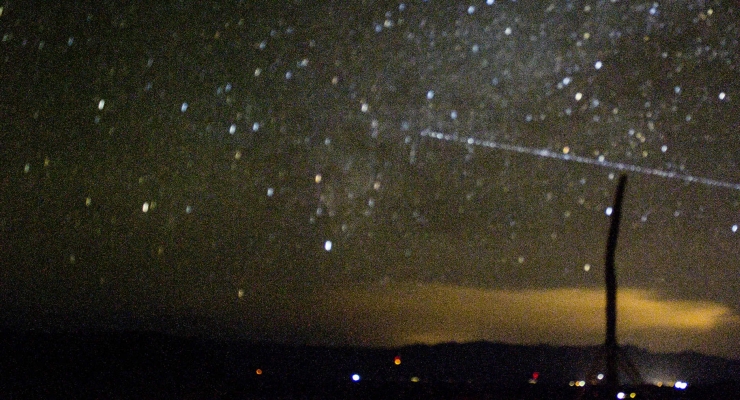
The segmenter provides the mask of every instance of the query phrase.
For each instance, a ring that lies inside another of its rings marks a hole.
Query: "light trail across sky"
[[[510,152],[533,155],[535,156],[598,166],[615,170],[632,172],[695,183],[736,190],[740,190],[740,183],[735,183],[659,169],[637,166],[637,165],[605,160],[603,156],[599,158],[592,158],[544,149],[502,143],[494,141],[477,139],[472,137],[460,136],[456,134],[449,134],[433,131],[428,128],[420,132],[421,136],[444,141],[490,148]]]

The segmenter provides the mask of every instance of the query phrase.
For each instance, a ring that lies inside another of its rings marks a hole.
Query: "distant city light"
[[[674,388],[681,390],[682,390],[686,389],[688,385],[687,382],[680,381],[676,381],[674,385]]]
[[[360,375],[358,374],[353,374],[351,377],[351,379],[355,382],[361,381],[360,380]]]
[[[607,207],[605,211],[605,213],[607,216],[611,216],[613,212],[613,208],[611,207]]]
[[[626,395],[624,392],[621,392],[617,393],[617,399],[625,399]]]
[[[394,359],[394,364],[396,365],[400,365],[401,363],[401,357],[399,356],[395,356]]]
[[[262,369],[258,369],[260,368],[256,369],[256,375],[262,375],[263,373]]]
[[[419,379],[421,378],[415,376],[411,377],[410,381],[416,383],[417,383],[421,380]]]
[[[324,249],[327,251],[331,251],[333,246],[333,245],[332,241],[328,240],[324,243]]]

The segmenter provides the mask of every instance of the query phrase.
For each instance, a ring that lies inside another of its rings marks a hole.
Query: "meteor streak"
[[[558,152],[550,150],[503,143],[494,141],[477,139],[472,137],[460,136],[456,134],[447,134],[433,131],[428,128],[421,131],[420,135],[438,140],[490,148],[510,152],[533,155],[535,156],[598,166],[615,170],[632,172],[695,183],[736,190],[740,190],[740,183],[735,183],[659,169],[639,166],[631,164],[605,160],[604,158],[592,158]]]

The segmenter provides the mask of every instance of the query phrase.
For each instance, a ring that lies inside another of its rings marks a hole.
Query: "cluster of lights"
[[[625,399],[628,397],[631,399],[633,399],[637,396],[635,392],[632,392],[628,395],[624,392],[621,392],[617,393],[617,399],[621,399],[619,400]]]
[[[674,385],[674,388],[681,390],[683,390],[687,388],[688,384],[687,382],[681,381],[676,381]]]
[[[670,381],[665,383],[661,381],[656,382],[655,385],[658,387],[668,386],[670,387],[671,386],[676,389],[680,390],[684,390],[688,387],[688,383],[687,382],[678,380],[679,381],[671,382]]]

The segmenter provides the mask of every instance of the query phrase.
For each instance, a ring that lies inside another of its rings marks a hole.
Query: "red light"
[[[533,380],[537,380],[539,376],[539,372],[533,372],[532,377]]]
[[[401,363],[401,357],[399,356],[395,356],[394,359],[394,364],[396,365],[400,365]]]

